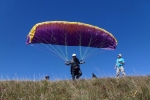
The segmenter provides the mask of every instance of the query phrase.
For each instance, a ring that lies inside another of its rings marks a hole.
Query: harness
[[[73,58],[71,61],[71,65],[73,69],[75,69],[79,68],[79,65],[77,61],[76,62],[77,58],[76,57],[75,61]]]

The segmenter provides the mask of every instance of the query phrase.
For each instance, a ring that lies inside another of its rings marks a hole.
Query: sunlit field
[[[75,81],[69,80],[58,80],[54,81],[48,80],[41,80],[37,81],[27,80],[1,80],[0,83],[0,100],[150,100],[150,76],[132,76],[134,77],[129,76],[131,77],[113,78],[102,78],[84,79],[80,79]]]

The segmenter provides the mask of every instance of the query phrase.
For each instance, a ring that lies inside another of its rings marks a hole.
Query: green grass
[[[39,81],[30,81],[12,80],[0,81],[0,100],[150,100],[150,76],[135,76],[133,77],[129,77],[121,78],[115,79],[117,78],[107,78],[89,79],[85,80],[85,79],[76,80],[76,81],[69,80],[57,81],[53,81],[55,82],[45,80]]]

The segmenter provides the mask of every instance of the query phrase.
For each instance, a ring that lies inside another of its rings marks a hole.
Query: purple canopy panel
[[[117,44],[117,40],[115,39],[113,35],[105,30],[98,27],[87,24],[82,23],[78,22],[74,22],[56,21],[53,21],[49,22],[45,22],[36,24],[31,30],[27,37],[27,41],[26,42],[27,44],[40,43],[58,45],[76,46],[85,46],[97,48],[105,48],[109,50],[112,49],[116,49]]]

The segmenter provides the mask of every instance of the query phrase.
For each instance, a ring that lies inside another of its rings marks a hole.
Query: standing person
[[[80,64],[84,64],[86,62],[81,61],[81,63],[79,60],[76,56],[76,54],[72,54],[72,58],[71,61],[66,61],[65,64],[67,65],[71,65],[70,71],[72,76],[73,81],[75,79],[75,75],[77,80],[82,74],[80,67],[79,63]]]
[[[115,67],[116,71],[116,76],[119,77],[121,71],[122,75],[122,76],[126,76],[126,74],[124,70],[125,61],[122,57],[122,54],[118,54],[118,58],[117,58]]]

